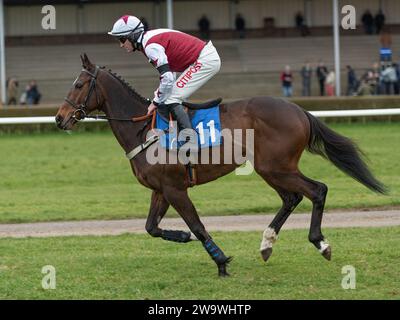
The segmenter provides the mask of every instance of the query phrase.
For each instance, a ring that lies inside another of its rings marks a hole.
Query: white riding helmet
[[[124,15],[115,22],[112,29],[108,34],[114,36],[118,37],[123,36],[127,36],[132,33],[134,34],[145,31],[144,30],[144,26],[142,22],[137,17],[128,15]]]

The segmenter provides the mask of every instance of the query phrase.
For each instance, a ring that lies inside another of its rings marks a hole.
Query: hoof
[[[186,232],[182,231],[181,237],[181,241],[180,242],[186,243],[192,241],[191,234],[191,232]]]
[[[228,263],[230,263],[231,262],[233,258],[232,257],[228,257],[225,262],[219,265],[218,266],[218,275],[221,277],[226,277],[231,275],[226,270]]]
[[[263,259],[266,263],[267,261],[271,255],[272,253],[272,248],[268,248],[261,251],[262,260]]]
[[[226,270],[224,271],[220,271],[219,269],[219,274],[218,272],[219,277],[229,277],[230,275]]]
[[[329,261],[331,260],[331,247],[329,246],[322,252],[322,256]]]

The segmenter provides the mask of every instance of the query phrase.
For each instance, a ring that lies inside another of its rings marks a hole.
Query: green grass
[[[7,135],[0,136],[1,155],[0,160],[0,223],[13,222],[97,219],[115,219],[141,217],[147,217],[151,191],[138,183],[122,150],[111,132],[74,133],[70,135],[63,132],[56,133]],[[400,205],[400,170],[398,162],[400,155],[400,123],[369,123],[365,124],[330,124],[330,127],[356,140],[369,157],[371,169],[377,177],[390,187],[392,193],[388,196],[376,195],[357,182],[342,173],[331,164],[317,156],[305,152],[301,162],[302,171],[308,176],[326,183],[329,188],[326,209],[378,207]],[[280,206],[280,198],[259,176],[254,173],[248,176],[238,176],[231,174],[206,185],[198,186],[190,190],[191,198],[201,215],[227,215],[266,212],[276,212]],[[296,211],[309,211],[312,205],[306,198]],[[172,208],[171,213],[176,214]]]
[[[307,240],[308,230],[283,230],[274,247],[274,252],[267,264],[262,261],[258,251],[261,238],[261,232],[234,232],[213,234],[214,239],[227,254],[235,256],[229,268],[230,278],[218,279],[216,267],[198,241],[182,244],[173,243],[143,235],[130,235],[95,237],[80,237],[0,239],[0,299],[400,299],[400,281],[398,264],[400,240],[400,227],[377,228],[325,229],[324,232],[333,249],[332,261],[327,262]],[[56,271],[56,290],[44,290],[41,285],[44,276],[41,272],[44,265],[53,265]],[[348,265],[354,266],[356,273],[356,289],[344,290],[341,286],[343,277],[342,268]]]

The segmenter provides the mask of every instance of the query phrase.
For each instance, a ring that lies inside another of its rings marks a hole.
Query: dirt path
[[[10,224],[0,224],[0,238],[9,237],[40,237],[61,236],[84,235],[116,235],[126,233],[145,233],[145,219],[133,219],[129,220],[93,221],[57,222]],[[370,211],[325,212],[322,225],[323,228],[334,227],[342,228],[345,227],[369,227],[392,226],[400,225],[400,210],[390,210],[386,211]],[[208,231],[263,231],[272,219],[273,215],[267,215],[220,216],[216,217],[202,217],[202,220]],[[309,228],[311,214],[292,214],[284,225],[283,229],[298,229]],[[160,225],[162,228],[188,230],[181,218],[165,218]]]

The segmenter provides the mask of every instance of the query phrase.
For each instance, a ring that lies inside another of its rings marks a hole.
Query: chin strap
[[[139,51],[143,49],[142,40],[143,42],[144,31],[141,31],[143,32],[132,34],[129,38],[129,40],[132,44],[134,51],[139,50]]]

